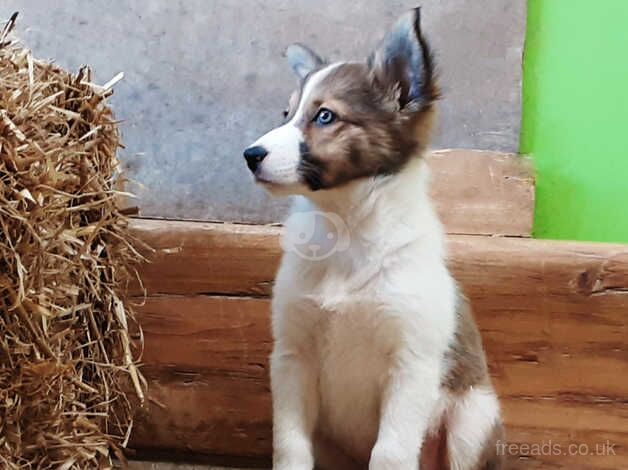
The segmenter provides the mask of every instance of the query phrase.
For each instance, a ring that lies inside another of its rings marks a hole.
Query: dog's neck
[[[364,256],[375,257],[384,257],[401,249],[405,246],[420,244],[425,251],[438,256],[442,256],[443,238],[441,225],[434,211],[428,194],[429,176],[427,167],[422,158],[413,158],[400,172],[389,176],[358,180],[336,189],[311,193],[306,203],[297,204],[296,211],[314,210],[337,214],[342,220],[348,230],[351,241],[352,249],[358,249]],[[330,226],[329,230],[336,230]]]

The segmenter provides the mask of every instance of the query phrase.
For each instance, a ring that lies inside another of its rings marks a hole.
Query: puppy
[[[283,259],[277,275],[272,306],[273,353],[270,360],[274,419],[274,470],[348,469],[393,470],[429,469],[482,470],[503,468],[495,443],[503,438],[498,400],[490,382],[480,336],[468,306],[445,265],[443,231],[428,196],[428,174],[422,156],[429,141],[438,93],[432,55],[420,27],[420,9],[403,14],[366,62],[327,63],[304,45],[291,45],[287,51],[288,62],[299,79],[299,89],[290,98],[284,124],[261,137],[243,153],[255,180],[272,193],[297,195],[285,228]]]

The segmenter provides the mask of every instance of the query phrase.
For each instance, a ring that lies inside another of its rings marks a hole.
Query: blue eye
[[[316,115],[314,121],[319,125],[323,126],[328,125],[334,122],[337,116],[330,110],[326,108],[321,108]]]

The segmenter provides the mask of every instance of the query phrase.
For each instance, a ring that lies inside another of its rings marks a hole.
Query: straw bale
[[[132,402],[142,401],[144,382],[133,361],[139,351],[131,344],[129,328],[139,331],[123,294],[125,282],[133,275],[135,263],[140,259],[127,228],[127,215],[120,207],[117,150],[121,146],[117,124],[106,101],[118,76],[103,87],[91,83],[90,70],[85,66],[75,76],[52,64],[38,60],[10,36],[15,14],[0,33],[0,468],[107,468],[125,444],[132,426]]]

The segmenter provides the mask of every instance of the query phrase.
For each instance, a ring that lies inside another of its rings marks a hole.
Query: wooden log
[[[279,227],[232,224],[137,219],[132,221],[132,228],[135,235],[156,251],[152,253],[145,253],[150,262],[143,265],[140,273],[144,286],[149,294],[199,294],[226,293],[238,295],[269,295],[280,255]],[[143,293],[136,284],[130,288],[135,295]]]
[[[268,328],[268,300],[227,297],[168,297],[149,299],[141,316],[146,337],[145,374],[149,380],[152,403],[148,413],[138,420],[133,444],[144,449],[169,450],[184,454],[215,455],[267,459],[271,448],[271,413],[267,365],[270,342]],[[526,463],[537,461],[545,465],[562,463],[563,468],[574,468],[583,455],[535,455],[533,446],[558,445],[568,453],[571,444],[585,445],[593,451],[609,442],[616,453],[625,450],[628,442],[628,410],[625,405],[625,384],[607,381],[597,385],[606,389],[603,397],[597,392],[569,392],[561,382],[562,376],[577,375],[605,368],[608,375],[627,372],[615,363],[583,360],[579,354],[580,344],[573,345],[570,356],[558,351],[546,353],[547,361],[538,361],[529,369],[530,345],[522,338],[518,355],[489,348],[490,365],[500,395],[509,434],[509,444],[516,444],[511,457]],[[626,455],[586,455],[595,468],[621,468],[620,463],[626,463]],[[490,338],[493,331],[517,332],[517,323],[504,327],[499,320],[480,317],[480,325],[484,335]],[[561,376],[551,383],[546,383],[548,373],[544,369],[561,371]],[[525,395],[516,387],[519,382],[526,384]]]
[[[447,232],[453,234],[496,235],[529,237],[531,233],[534,204],[534,182],[530,163],[523,157],[495,152],[455,149],[435,151],[428,155],[426,159],[432,173],[432,197]],[[181,292],[188,281],[180,276],[187,271],[190,262],[198,269],[199,278],[213,281],[206,292],[217,292],[225,288],[255,295],[267,294],[269,290],[268,281],[275,272],[274,266],[259,258],[260,266],[264,267],[252,284],[240,285],[239,271],[226,271],[222,269],[223,259],[234,258],[241,260],[262,256],[257,251],[258,244],[265,246],[276,241],[274,233],[263,226],[251,226],[232,224],[196,224],[191,233],[186,222],[163,224],[159,221],[139,221],[134,227],[138,235],[157,251],[153,260],[157,263],[155,267],[147,267],[149,282],[157,281],[159,285],[148,285],[150,291],[169,293],[172,288]],[[162,263],[177,263],[162,271]],[[190,291],[194,290],[197,283],[195,279],[189,287]],[[185,246],[185,258],[178,253]],[[158,279],[157,272],[162,272],[163,277]]]
[[[448,234],[495,235],[529,237],[532,229],[534,206],[534,181],[530,162],[525,158],[520,156],[495,152],[462,149],[436,150],[426,157],[432,174],[431,197]]]
[[[148,298],[139,313],[145,340],[142,372],[149,381],[149,407],[141,412],[136,422],[132,445],[147,454],[145,450],[170,451],[180,455],[231,456],[235,461],[250,460],[267,461],[270,450],[271,408],[267,364],[271,344],[269,328],[268,299],[259,299],[212,296],[165,296]]]
[[[569,468],[618,469],[628,463],[628,246],[472,236],[449,236],[448,243],[450,267],[472,301],[488,353],[491,372],[502,401],[510,442],[519,445],[510,457],[514,468]],[[271,421],[267,361],[270,348],[268,292],[279,257],[276,228],[181,222],[136,221],[138,231],[146,240],[179,241],[181,248],[164,254],[142,272],[150,294],[139,313],[145,336],[144,372],[149,379],[151,403],[137,421],[132,444],[145,452],[156,450],[208,456],[222,455],[267,460],[269,455]],[[616,455],[569,455],[569,444],[586,444],[592,451],[609,440]],[[567,455],[534,455],[529,446],[549,443],[559,444]]]

